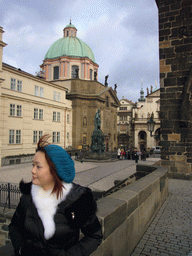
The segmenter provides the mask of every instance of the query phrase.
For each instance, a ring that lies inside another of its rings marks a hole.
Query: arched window
[[[79,67],[75,65],[72,66],[71,74],[71,78],[77,78],[77,69],[79,69]]]
[[[67,31],[67,38],[69,35],[69,31]]]
[[[54,74],[53,78],[54,80],[59,79],[59,66],[55,66],[54,69]]]

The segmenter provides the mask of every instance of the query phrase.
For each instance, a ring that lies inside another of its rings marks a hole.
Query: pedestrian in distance
[[[120,158],[121,152],[120,147],[117,152],[117,156],[119,160]]]
[[[78,151],[76,149],[75,154],[75,160],[77,160],[78,156]]]
[[[20,189],[23,194],[17,207],[9,226],[9,235],[13,245],[16,256],[22,255],[23,256],[77,256],[90,255],[98,246],[102,241],[102,235],[101,226],[96,215],[97,206],[90,189],[73,183],[75,173],[74,162],[67,152],[60,146],[48,143],[49,134],[40,138],[32,164],[32,182],[26,183],[23,181],[20,182]],[[80,229],[85,236],[79,240]]]
[[[137,151],[135,153],[135,163],[138,163],[139,157],[139,155]]]

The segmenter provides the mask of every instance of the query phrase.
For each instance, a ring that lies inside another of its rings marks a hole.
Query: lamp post
[[[155,125],[155,121],[153,119],[153,115],[154,117],[153,113],[152,113],[150,118],[147,123],[148,127],[148,131],[150,132],[150,136],[153,137],[155,137],[155,135],[152,135],[152,133],[154,130]]]

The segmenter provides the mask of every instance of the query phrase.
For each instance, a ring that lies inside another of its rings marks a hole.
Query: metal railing
[[[0,206],[5,208],[9,208],[15,209],[17,206],[19,202],[21,196],[21,192],[20,192],[18,184],[12,183],[5,183],[1,182],[0,185]]]

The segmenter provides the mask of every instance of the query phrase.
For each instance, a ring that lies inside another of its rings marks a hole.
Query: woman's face
[[[43,187],[44,190],[48,190],[53,188],[55,183],[53,176],[50,171],[50,168],[45,157],[45,156],[44,152],[37,151],[33,159],[32,166],[33,164],[32,173],[32,181],[34,185],[38,185]]]

